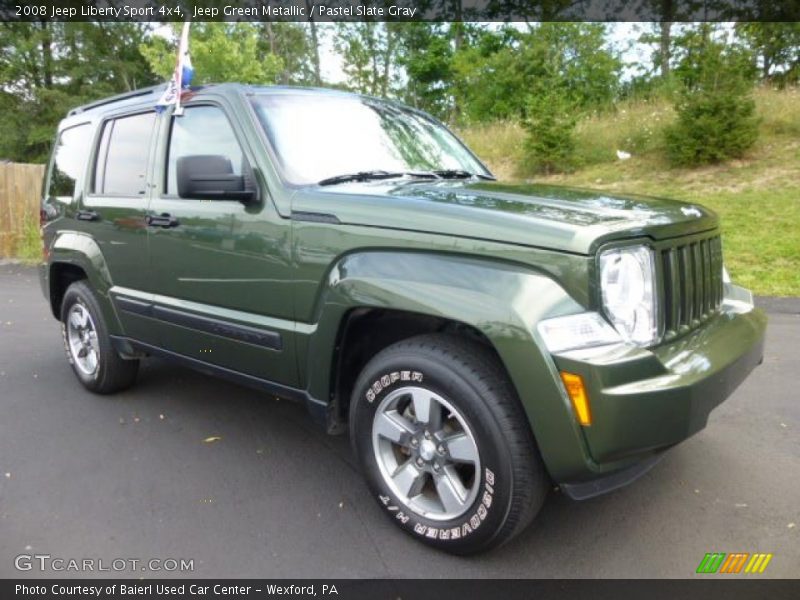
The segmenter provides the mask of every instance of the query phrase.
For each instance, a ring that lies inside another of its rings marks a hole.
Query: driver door
[[[230,199],[205,200],[186,196],[185,187],[179,184],[180,165],[192,160],[208,166],[209,171],[225,168],[224,176],[243,175],[249,186],[256,186],[250,166],[253,162],[222,107],[210,104],[185,106],[183,116],[173,116],[169,119],[160,145],[161,175],[149,208],[150,253],[155,275],[154,315],[160,322],[162,347],[174,353],[286,385],[297,384],[290,288],[290,224],[278,216],[271,202],[266,201],[266,190],[256,189],[256,199],[245,201]]]

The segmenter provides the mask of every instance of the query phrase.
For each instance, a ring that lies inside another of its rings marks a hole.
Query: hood
[[[334,215],[341,223],[426,232],[538,247],[588,255],[601,244],[612,239],[646,236],[656,239],[665,239],[713,229],[718,226],[718,219],[713,212],[700,206],[667,199],[628,195],[612,195],[606,192],[544,185],[511,185],[492,182],[391,180],[379,182],[344,184],[326,187],[304,188],[293,197],[292,210]]]

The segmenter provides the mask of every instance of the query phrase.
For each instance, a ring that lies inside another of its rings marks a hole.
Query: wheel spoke
[[[463,485],[456,471],[451,467],[446,467],[441,473],[434,476],[434,481],[437,493],[445,511],[453,513],[458,513],[462,511],[468,495],[468,492]]]
[[[444,443],[450,457],[453,461],[474,464],[478,462],[478,453],[477,448],[473,440],[465,432],[446,439]]]
[[[413,432],[413,427],[410,421],[409,421],[395,410],[384,412],[377,416],[374,426],[378,435],[403,446],[408,446],[410,437]]]
[[[421,493],[425,481],[423,472],[418,469],[412,460],[409,460],[397,469],[392,478],[399,491],[409,498],[413,498]]]
[[[69,320],[71,325],[76,329],[82,328],[82,320],[80,315],[77,310],[73,310],[70,314]]]
[[[88,311],[81,307],[79,310],[80,321],[80,325],[83,329],[84,328],[89,324],[89,316]]]
[[[93,350],[90,349],[87,354],[86,359],[87,364],[89,371],[93,372],[97,366],[97,353]]]
[[[437,431],[441,428],[442,418],[442,407],[436,400],[432,398],[431,394],[419,388],[412,393],[414,412],[418,421],[426,424],[427,428],[432,431]]]
[[[99,344],[97,334],[93,329],[89,333],[89,340],[91,347],[95,352],[99,352]]]

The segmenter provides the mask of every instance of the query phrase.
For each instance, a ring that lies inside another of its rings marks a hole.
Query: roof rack
[[[77,107],[68,112],[68,116],[73,116],[98,107],[128,99],[152,94],[157,91],[163,90],[166,86],[162,83],[151,87],[139,89],[106,98]]]

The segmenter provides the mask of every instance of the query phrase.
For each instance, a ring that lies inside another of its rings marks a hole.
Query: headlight
[[[654,256],[652,250],[644,246],[634,246],[605,251],[600,256],[600,280],[603,304],[606,314],[616,329],[625,341],[638,345],[645,346],[654,342],[658,336],[657,309],[654,291]]]

